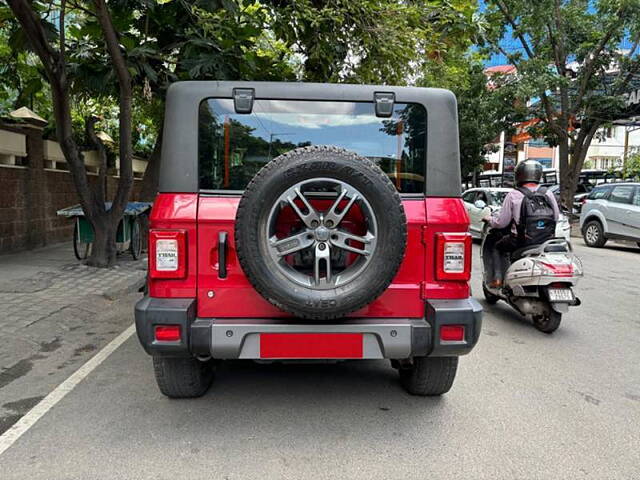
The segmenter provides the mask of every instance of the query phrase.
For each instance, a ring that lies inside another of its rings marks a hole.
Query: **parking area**
[[[457,379],[451,392],[440,398],[419,398],[408,395],[399,386],[396,372],[384,360],[335,364],[262,364],[232,361],[219,367],[214,384],[204,397],[194,400],[169,400],[160,394],[154,382],[151,362],[132,335],[0,456],[2,479],[172,478],[372,478],[528,478],[637,478],[640,473],[640,312],[637,299],[640,249],[613,245],[603,249],[589,249],[575,238],[576,253],[582,258],[586,274],[577,291],[584,304],[570,311],[559,330],[550,336],[540,333],[504,304],[486,306],[482,335],[476,350],[461,359]],[[130,326],[133,304],[139,294],[126,293],[110,303],[111,312],[122,318],[119,328],[106,331],[100,346]],[[478,246],[474,248],[473,293],[480,294]]]

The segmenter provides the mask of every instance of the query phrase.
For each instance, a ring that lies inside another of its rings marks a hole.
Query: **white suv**
[[[640,183],[616,183],[600,185],[594,188],[589,195],[586,202],[583,206],[580,218],[580,225],[585,243],[591,247],[603,247],[608,239],[617,240],[624,240],[636,242],[640,247]]]

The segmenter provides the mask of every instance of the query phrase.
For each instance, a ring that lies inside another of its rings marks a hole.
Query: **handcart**
[[[148,202],[128,202],[121,220],[118,226],[116,238],[117,252],[122,253],[129,251],[134,259],[138,259],[141,256],[143,243],[142,234],[141,215],[147,215],[152,204]],[[73,218],[75,222],[73,238],[73,247],[75,256],[79,260],[84,260],[90,255],[94,239],[94,234],[93,229],[89,221],[85,218],[84,213],[80,205],[75,205],[57,211],[57,215],[69,218]],[[107,210],[111,208],[111,202],[106,202],[105,206]]]

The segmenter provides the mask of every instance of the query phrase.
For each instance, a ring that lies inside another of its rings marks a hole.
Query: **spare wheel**
[[[302,318],[319,320],[338,318],[362,308],[382,294],[396,274],[405,253],[407,229],[404,211],[399,194],[390,180],[378,166],[368,159],[340,148],[327,146],[313,146],[295,149],[272,160],[259,171],[246,188],[238,208],[235,229],[235,239],[238,257],[245,274],[256,290],[267,300],[279,308]]]

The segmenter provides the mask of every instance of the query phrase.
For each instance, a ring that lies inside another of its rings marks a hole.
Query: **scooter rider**
[[[518,164],[515,169],[515,181],[518,188],[509,192],[505,198],[502,206],[497,215],[488,215],[482,220],[489,223],[492,229],[486,240],[487,246],[492,253],[491,257],[493,262],[493,281],[488,284],[490,288],[499,288],[503,285],[504,274],[509,265],[508,254],[522,247],[527,245],[520,224],[522,212],[522,206],[525,195],[520,189],[526,189],[532,192],[536,192],[541,188],[539,184],[542,177],[543,169],[541,164],[534,160],[527,160]],[[539,194],[544,194],[544,199],[553,212],[553,229],[559,217],[559,208],[554,194],[546,189]],[[542,235],[536,237],[538,243],[548,240],[554,236],[553,230],[547,229]]]

